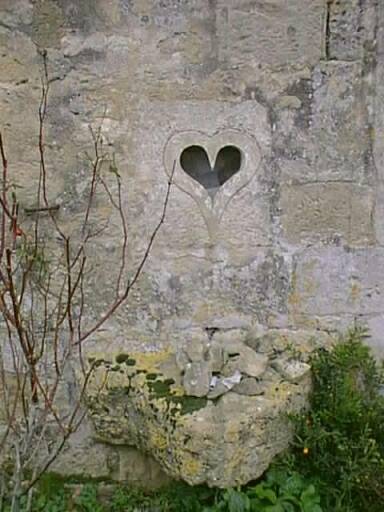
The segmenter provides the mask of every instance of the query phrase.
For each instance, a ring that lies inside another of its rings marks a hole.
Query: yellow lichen
[[[162,431],[159,428],[153,427],[153,430],[151,429],[152,430],[149,435],[149,443],[154,450],[157,451],[162,451],[166,449],[168,445],[168,442],[166,437]]]
[[[172,350],[169,348],[158,352],[138,352],[130,353],[130,357],[136,361],[136,367],[140,369],[146,370],[149,372],[154,372],[159,371],[159,366],[170,358],[173,354]]]
[[[201,470],[201,463],[195,458],[191,455],[185,452],[182,453],[181,462],[181,474],[185,475],[188,479],[188,477],[193,477],[197,475],[198,475]]]

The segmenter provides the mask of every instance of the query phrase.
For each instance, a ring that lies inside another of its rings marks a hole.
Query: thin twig
[[[168,182],[166,196],[163,205],[161,216],[151,235],[145,251],[139,263],[132,279],[127,284],[123,293],[115,301],[110,307],[93,326],[80,336],[76,343],[83,343],[88,337],[99,329],[114,313],[127,298],[132,288],[136,283],[141,274],[152,248],[157,235],[164,222],[168,205],[175,169],[175,161],[174,163],[172,172]]]

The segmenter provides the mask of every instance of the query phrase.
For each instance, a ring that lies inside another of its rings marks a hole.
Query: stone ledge
[[[87,401],[98,439],[106,443],[134,446],[153,456],[168,475],[176,479],[182,479],[193,485],[205,483],[210,486],[225,487],[243,484],[261,475],[269,465],[274,456],[286,448],[290,439],[290,428],[285,415],[290,412],[296,412],[305,407],[311,383],[309,365],[304,362],[308,356],[308,337],[303,337],[303,360],[299,343],[293,350],[286,332],[283,342],[275,332],[270,347],[269,363],[263,374],[257,379],[240,372],[243,380],[218,397],[207,392],[205,396],[189,396],[182,384],[183,380],[182,371],[176,362],[176,354],[169,351],[146,354],[111,354],[96,357],[93,361],[97,367],[87,389]],[[266,340],[260,340],[259,344],[262,348]]]

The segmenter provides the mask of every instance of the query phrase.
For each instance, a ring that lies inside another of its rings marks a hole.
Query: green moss
[[[155,381],[157,379],[158,375],[159,374],[153,373],[149,373],[146,375],[146,379],[151,381]]]
[[[129,359],[129,355],[125,353],[120,353],[122,354],[118,354],[115,359],[118,364],[122,364],[123,363],[128,359]]]
[[[49,498],[55,495],[61,490],[68,479],[63,477],[63,476],[53,472],[43,474],[39,481],[38,488],[39,486],[39,492]]]
[[[125,360],[125,364],[128,366],[135,366],[136,362],[136,360],[132,358],[129,358]]]
[[[158,380],[154,381],[149,381],[147,384],[150,391],[153,394],[152,398],[169,397],[171,393],[170,384],[168,384],[164,381]]]
[[[208,400],[204,397],[202,398],[183,395],[175,395],[171,387],[176,381],[170,377],[162,381],[156,373],[151,373],[147,375],[147,385],[150,392],[150,399],[154,400],[160,398],[165,398],[169,406],[169,413],[173,416],[179,414],[181,415],[190,414],[206,406]]]
[[[187,396],[173,396],[169,397],[171,402],[175,404],[179,404],[182,408],[174,408],[170,410],[171,414],[176,410],[180,413],[180,415],[190,414],[205,407],[207,405],[208,399],[205,397],[199,397]]]
[[[53,495],[66,484],[86,484],[90,483],[113,482],[109,477],[92,477],[84,475],[72,474],[67,475],[63,476],[64,475],[52,471],[44,473],[39,480],[38,485],[39,490],[42,490],[45,495]]]

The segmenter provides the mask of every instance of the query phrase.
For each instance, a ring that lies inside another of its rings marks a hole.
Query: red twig
[[[159,231],[165,220],[175,169],[174,165],[168,184],[159,219],[150,235],[147,245],[130,280],[125,281],[124,276],[127,264],[128,238],[127,221],[123,206],[120,175],[114,171],[118,190],[115,196],[102,173],[104,163],[111,162],[110,157],[103,149],[101,126],[95,131],[90,128],[94,152],[91,165],[90,186],[79,237],[69,236],[61,226],[56,215],[58,207],[49,204],[47,164],[45,150],[45,126],[50,88],[46,53],[42,52],[43,70],[39,116],[38,150],[40,162],[36,207],[23,210],[28,214],[34,213],[33,232],[24,235],[19,226],[19,206],[14,195],[8,200],[9,186],[8,165],[3,140],[0,132],[0,154],[2,169],[2,183],[0,193],[0,312],[7,328],[8,335],[4,343],[8,343],[12,359],[13,372],[17,383],[15,396],[8,393],[2,404],[6,412],[7,428],[0,442],[0,451],[6,447],[8,436],[14,436],[14,447],[17,447],[18,473],[13,476],[20,485],[28,463],[32,464],[49,425],[53,422],[57,428],[57,443],[48,457],[33,468],[33,476],[23,494],[27,493],[57,458],[68,439],[79,427],[85,415],[82,411],[83,398],[94,367],[87,368],[83,358],[83,342],[104,325],[126,300],[132,288],[137,282],[149,257]],[[98,187],[104,192],[121,224],[121,250],[113,284],[114,295],[106,311],[92,324],[84,325],[86,318],[87,274],[92,271],[92,255],[86,252],[90,242],[104,231],[105,226],[91,230],[91,216]],[[81,368],[83,376],[81,385],[66,415],[56,408],[64,373],[73,362]],[[52,253],[55,262],[45,274],[42,267],[48,244],[42,244],[45,235],[39,218],[43,212],[47,212],[46,220],[51,224],[50,236],[60,241]],[[9,387],[3,359],[0,360],[0,385],[6,394]],[[22,244],[17,244],[20,233],[22,233]]]

